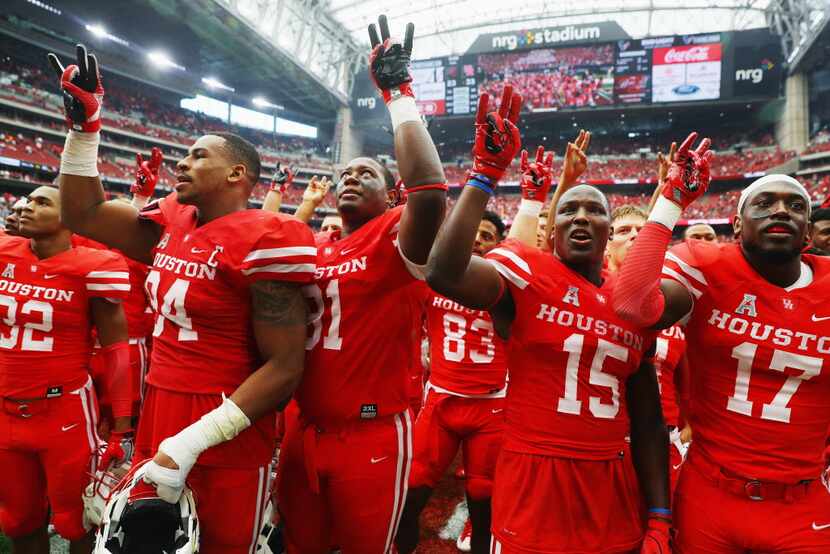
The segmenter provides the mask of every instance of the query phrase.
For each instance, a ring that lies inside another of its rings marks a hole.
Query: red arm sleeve
[[[672,235],[671,231],[660,223],[648,222],[637,237],[622,266],[619,278],[615,284],[613,298],[613,307],[618,316],[642,328],[648,328],[654,325],[662,316],[665,305],[665,299],[659,287],[664,258]]]
[[[132,386],[133,380],[130,374],[130,350],[128,342],[124,341],[104,346],[99,353],[102,359],[104,369],[105,381],[112,407],[113,417],[128,417],[132,415],[132,403],[133,395]]]

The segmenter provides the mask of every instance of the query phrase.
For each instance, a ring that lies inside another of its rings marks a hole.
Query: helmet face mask
[[[91,476],[91,480],[84,491],[82,498],[84,505],[84,524],[87,529],[100,526],[106,506],[116,488],[124,477],[133,468],[130,461],[119,466],[102,470],[96,470]],[[97,457],[93,457],[94,467],[97,467],[97,463],[105,448],[103,446]]]
[[[199,529],[194,498],[191,491],[186,488],[177,504],[168,503],[158,497],[154,486],[143,481],[146,460],[133,467],[113,492],[108,502],[97,534],[93,554],[197,554],[199,549]]]

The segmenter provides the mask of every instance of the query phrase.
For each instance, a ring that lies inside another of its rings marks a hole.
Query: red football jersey
[[[130,294],[122,304],[127,322],[129,336],[133,338],[142,338],[148,336],[152,329],[154,319],[152,315],[144,288],[144,284],[149,269],[145,264],[129,258],[124,257],[126,261],[130,277]],[[84,246],[94,249],[108,250],[123,256],[121,252],[116,249],[111,249],[107,245],[79,235],[73,235],[72,242],[74,246]]]
[[[430,384],[448,392],[465,396],[477,396],[503,394],[506,374],[505,342],[496,335],[490,315],[487,311],[469,309],[432,291],[428,298],[426,309],[430,348]]]
[[[830,368],[823,367],[830,354],[830,306],[827,301],[830,284],[830,259],[803,254],[802,279],[787,289],[775,286],[758,275],[745,259],[738,244],[722,245],[693,241],[673,248],[667,255],[662,277],[681,283],[694,296],[694,307],[686,327],[694,406],[691,415],[694,439],[692,448],[727,470],[744,477],[786,483],[817,478],[823,470],[822,457],[830,416]]]
[[[196,207],[178,204],[175,193],[144,208],[140,215],[163,226],[162,235],[153,252],[153,262],[145,283],[148,296],[157,315],[153,331],[153,350],[147,382],[159,388],[194,394],[230,394],[262,364],[252,332],[250,284],[261,279],[305,283],[312,281],[316,252],[311,231],[300,221],[290,217],[260,210],[243,210],[226,215],[203,225],[198,225]]]
[[[45,397],[49,394],[65,393],[83,386],[89,377],[88,367],[93,345],[89,300],[94,297],[122,300],[129,294],[130,286],[126,264],[121,256],[107,251],[77,247],[40,261],[31,250],[29,239],[4,235],[0,239],[0,396],[20,399]]]
[[[403,205],[371,220],[355,232],[338,240],[337,235],[319,234],[316,282],[307,288],[313,322],[309,330],[305,371],[295,396],[304,417],[321,425],[359,418],[368,419],[400,413],[408,408],[408,373],[416,335],[413,330],[418,302],[412,301],[417,293],[418,281],[409,271],[397,246],[397,230]]]
[[[660,391],[663,416],[666,424],[675,426],[679,424],[680,414],[677,388],[675,384],[675,372],[686,350],[685,334],[681,326],[676,325],[662,331],[655,340],[655,354],[652,359],[657,374]]]
[[[502,275],[516,304],[516,314],[508,343],[507,364],[510,369],[510,384],[508,388],[504,448],[519,452],[583,459],[611,459],[623,451],[629,428],[625,389],[627,378],[637,371],[643,355],[652,345],[654,334],[637,328],[616,316],[612,308],[612,282],[607,274],[602,287],[597,287],[570,269],[550,253],[510,240],[488,253],[486,258]]]

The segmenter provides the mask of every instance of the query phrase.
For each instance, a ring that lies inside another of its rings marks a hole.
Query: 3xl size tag
[[[377,404],[362,404],[360,411],[360,419],[373,419],[377,417]]]
[[[49,387],[47,388],[45,397],[48,398],[53,398],[60,397],[62,394],[62,386],[57,386],[55,387]]]

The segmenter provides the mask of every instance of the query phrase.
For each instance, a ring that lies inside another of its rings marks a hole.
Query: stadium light
[[[106,30],[100,25],[85,25],[87,31],[100,38],[107,38],[108,34]]]
[[[147,56],[148,58],[153,64],[162,68],[174,68],[183,71],[187,69],[185,67],[177,64],[168,57],[164,52],[158,51],[152,51]]]
[[[210,88],[223,90],[229,92],[235,92],[234,88],[226,85],[221,82],[217,79],[212,77],[207,77],[200,80]]]
[[[252,103],[256,106],[262,108],[266,108],[278,110],[284,110],[285,108],[284,106],[272,103],[260,96],[252,98]]]

